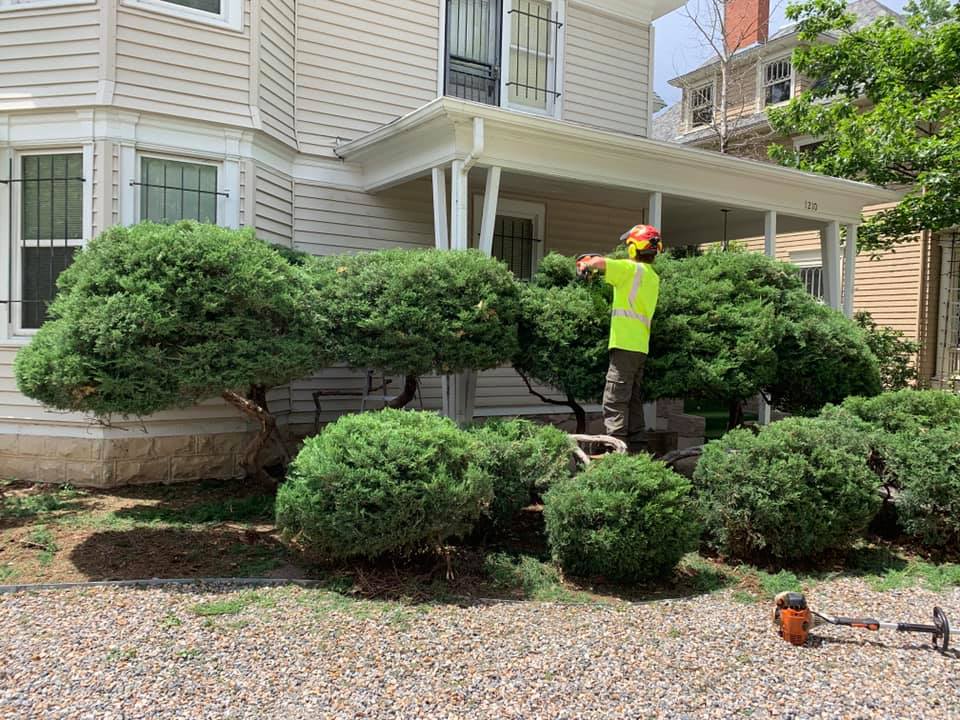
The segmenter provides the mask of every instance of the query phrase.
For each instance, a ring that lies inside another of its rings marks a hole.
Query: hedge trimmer
[[[950,633],[950,626],[946,616],[940,607],[933,607],[933,625],[879,621],[871,618],[855,618],[829,615],[810,610],[803,594],[796,592],[783,592],[776,596],[773,619],[779,635],[792,644],[799,646],[804,644],[810,630],[817,626],[827,624],[859,628],[873,631],[888,630],[931,634],[933,647],[944,653],[949,649]]]

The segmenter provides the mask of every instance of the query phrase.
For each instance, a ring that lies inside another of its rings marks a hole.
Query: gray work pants
[[[642,383],[646,354],[639,352],[613,348],[609,352],[609,365],[603,398],[603,416],[607,434],[624,441],[632,453],[646,450],[645,426],[643,410]]]

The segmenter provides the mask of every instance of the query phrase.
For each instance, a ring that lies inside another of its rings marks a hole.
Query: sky
[[[655,67],[654,88],[669,105],[681,99],[681,91],[669,85],[669,80],[698,66],[710,56],[710,51],[691,20],[684,13],[683,7],[653,22],[655,29]],[[771,10],[770,35],[774,33],[785,24],[786,0],[770,0]],[[907,0],[879,0],[886,6],[895,11],[901,11]],[[690,12],[695,13],[699,7],[703,7],[702,0],[691,0],[686,7]]]

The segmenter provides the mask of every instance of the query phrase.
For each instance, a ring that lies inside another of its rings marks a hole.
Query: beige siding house
[[[765,20],[738,35],[739,46],[729,65],[729,100],[725,112],[720,101],[718,61],[709,62],[670,81],[683,92],[681,101],[655,116],[653,136],[688,147],[718,149],[719,117],[724,114],[729,127],[728,153],[742,157],[768,161],[767,146],[776,143],[801,151],[817,139],[808,137],[777,137],[766,120],[766,107],[787,101],[804,90],[808,80],[797,74],[791,64],[791,54],[800,42],[794,27],[789,26],[769,37]],[[853,276],[852,310],[869,312],[877,323],[894,328],[922,344],[917,360],[921,383],[955,388],[960,377],[960,254],[957,231],[920,233],[913,241],[876,257],[860,253],[849,264]],[[779,233],[773,248],[775,256],[798,266],[812,293],[822,296],[825,265],[818,233]],[[848,7],[861,27],[882,16],[899,16],[875,0],[854,0]],[[764,0],[741,0],[740,5],[752,6],[746,15],[763,18]],[[763,252],[765,245],[763,237],[746,240],[749,248]],[[889,203],[865,207],[865,216],[882,211]]]
[[[671,244],[716,241],[721,208],[738,208],[728,228],[737,238],[763,235],[765,227],[812,234],[833,263],[823,273],[828,302],[841,304],[839,227],[855,228],[863,206],[895,199],[875,187],[811,175],[651,140],[653,20],[682,4],[675,0],[0,0],[0,430],[0,476],[102,486],[235,475],[238,451],[249,428],[233,409],[216,398],[189,409],[98,424],[86,416],[53,412],[18,393],[11,368],[15,355],[41,324],[58,274],[83,244],[110,225],[190,217],[232,227],[253,226],[262,238],[322,255],[397,247],[477,248],[503,259],[521,277],[529,276],[544,253],[608,250],[625,229],[640,220],[660,224]],[[552,412],[530,395],[510,367],[470,377],[425,378],[416,404],[458,417]],[[289,431],[300,434],[360,406],[359,396],[329,394],[365,387],[365,368],[331,368],[270,393],[270,407]]]

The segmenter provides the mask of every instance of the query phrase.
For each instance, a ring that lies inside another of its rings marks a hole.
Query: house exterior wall
[[[298,17],[296,0],[261,0],[255,7],[254,27],[259,31],[252,34],[259,44],[252,60],[255,68],[259,68],[259,73],[252,71],[251,75],[258,77],[257,104],[264,131],[293,147],[297,147],[296,120],[296,70]]]
[[[649,59],[651,39],[650,25],[618,18],[569,1],[566,11],[565,42],[565,63],[563,83],[563,119],[622,133],[647,136],[649,131]]]

